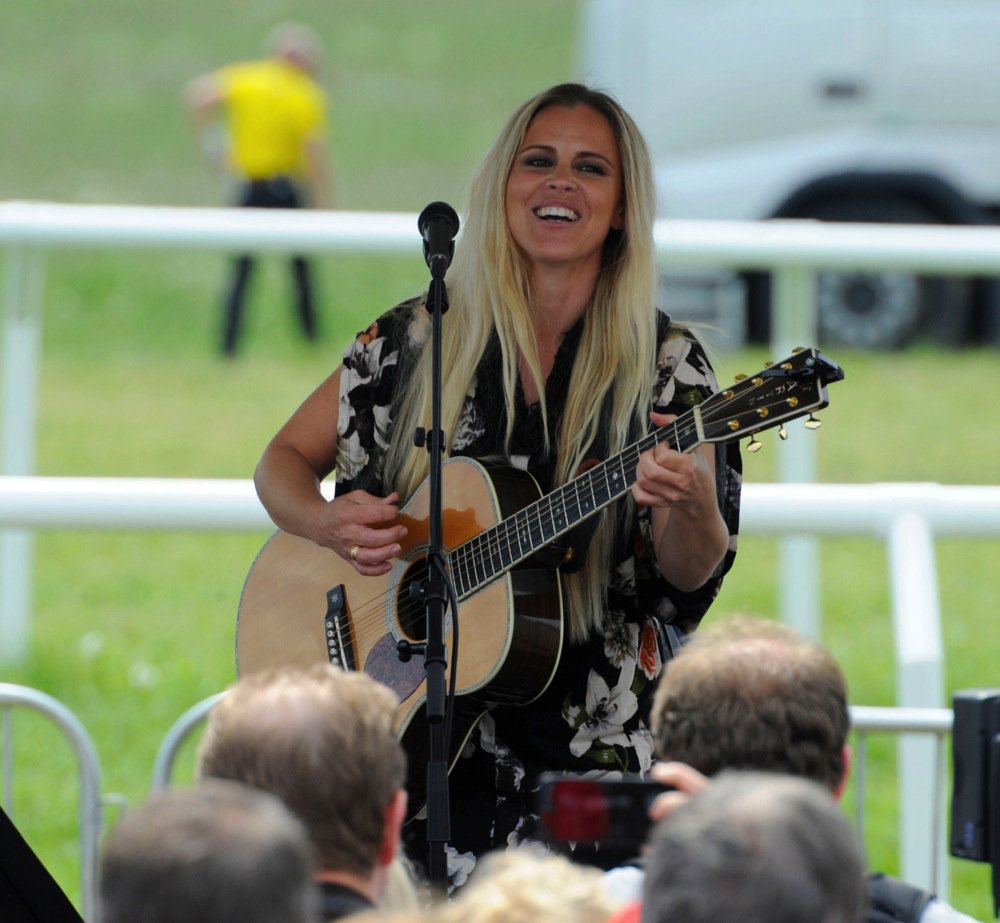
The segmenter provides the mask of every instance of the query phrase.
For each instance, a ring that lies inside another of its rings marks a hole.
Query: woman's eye
[[[606,171],[602,164],[586,162],[579,164],[578,169],[584,172],[593,173],[599,175],[604,175]]]
[[[538,167],[546,167],[551,166],[552,163],[551,158],[540,156],[533,156],[525,159],[525,166]]]

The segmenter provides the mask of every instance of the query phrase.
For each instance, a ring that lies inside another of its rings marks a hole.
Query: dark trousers
[[[222,341],[222,354],[231,355],[235,354],[243,314],[247,288],[254,266],[254,257],[244,253],[235,260],[224,302]],[[276,177],[269,180],[249,181],[241,187],[238,203],[239,207],[288,209],[302,207],[302,202],[293,182],[286,177]],[[295,305],[300,325],[307,339],[314,340],[318,333],[310,268],[303,256],[294,256],[289,260],[295,294]]]

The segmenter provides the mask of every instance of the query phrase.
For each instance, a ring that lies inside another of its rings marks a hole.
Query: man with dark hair
[[[733,768],[787,773],[817,781],[839,798],[847,782],[851,759],[847,681],[838,663],[826,649],[785,624],[739,616],[702,628],[667,666],[658,684],[651,712],[651,725],[657,757],[689,766],[708,776]],[[879,875],[870,877],[871,904],[868,921],[917,921],[927,923],[975,923],[929,893],[897,879]],[[654,777],[675,784],[683,782],[684,767],[654,767]]]
[[[276,797],[230,782],[208,781],[192,789],[175,789],[158,794],[124,818],[107,839],[102,856],[100,872],[101,923],[247,923],[314,923],[317,919],[317,896],[312,881],[312,860],[306,832]]]
[[[324,663],[303,671],[289,669],[244,676],[212,709],[199,749],[199,773],[202,778],[224,778],[262,789],[280,798],[307,829],[317,855],[316,878],[322,889],[324,919],[330,920],[373,907],[385,894],[406,810],[406,758],[392,726],[397,698],[389,689],[362,672],[348,672]]]
[[[715,923],[730,919],[742,923],[861,923],[866,903],[863,854],[859,841],[830,793],[812,781],[787,775],[724,771],[717,780],[657,825],[650,846],[644,883],[641,923]]]

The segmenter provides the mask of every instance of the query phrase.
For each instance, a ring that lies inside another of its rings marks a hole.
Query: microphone
[[[425,260],[434,278],[442,278],[451,262],[454,251],[454,240],[459,228],[459,219],[454,209],[446,203],[441,201],[429,203],[419,215],[417,225],[424,242],[423,250]]]

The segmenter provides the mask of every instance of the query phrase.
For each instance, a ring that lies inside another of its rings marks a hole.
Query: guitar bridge
[[[343,583],[327,591],[327,609],[324,619],[324,631],[329,662],[334,665],[353,672],[356,668],[349,622],[345,606],[345,593]]]

